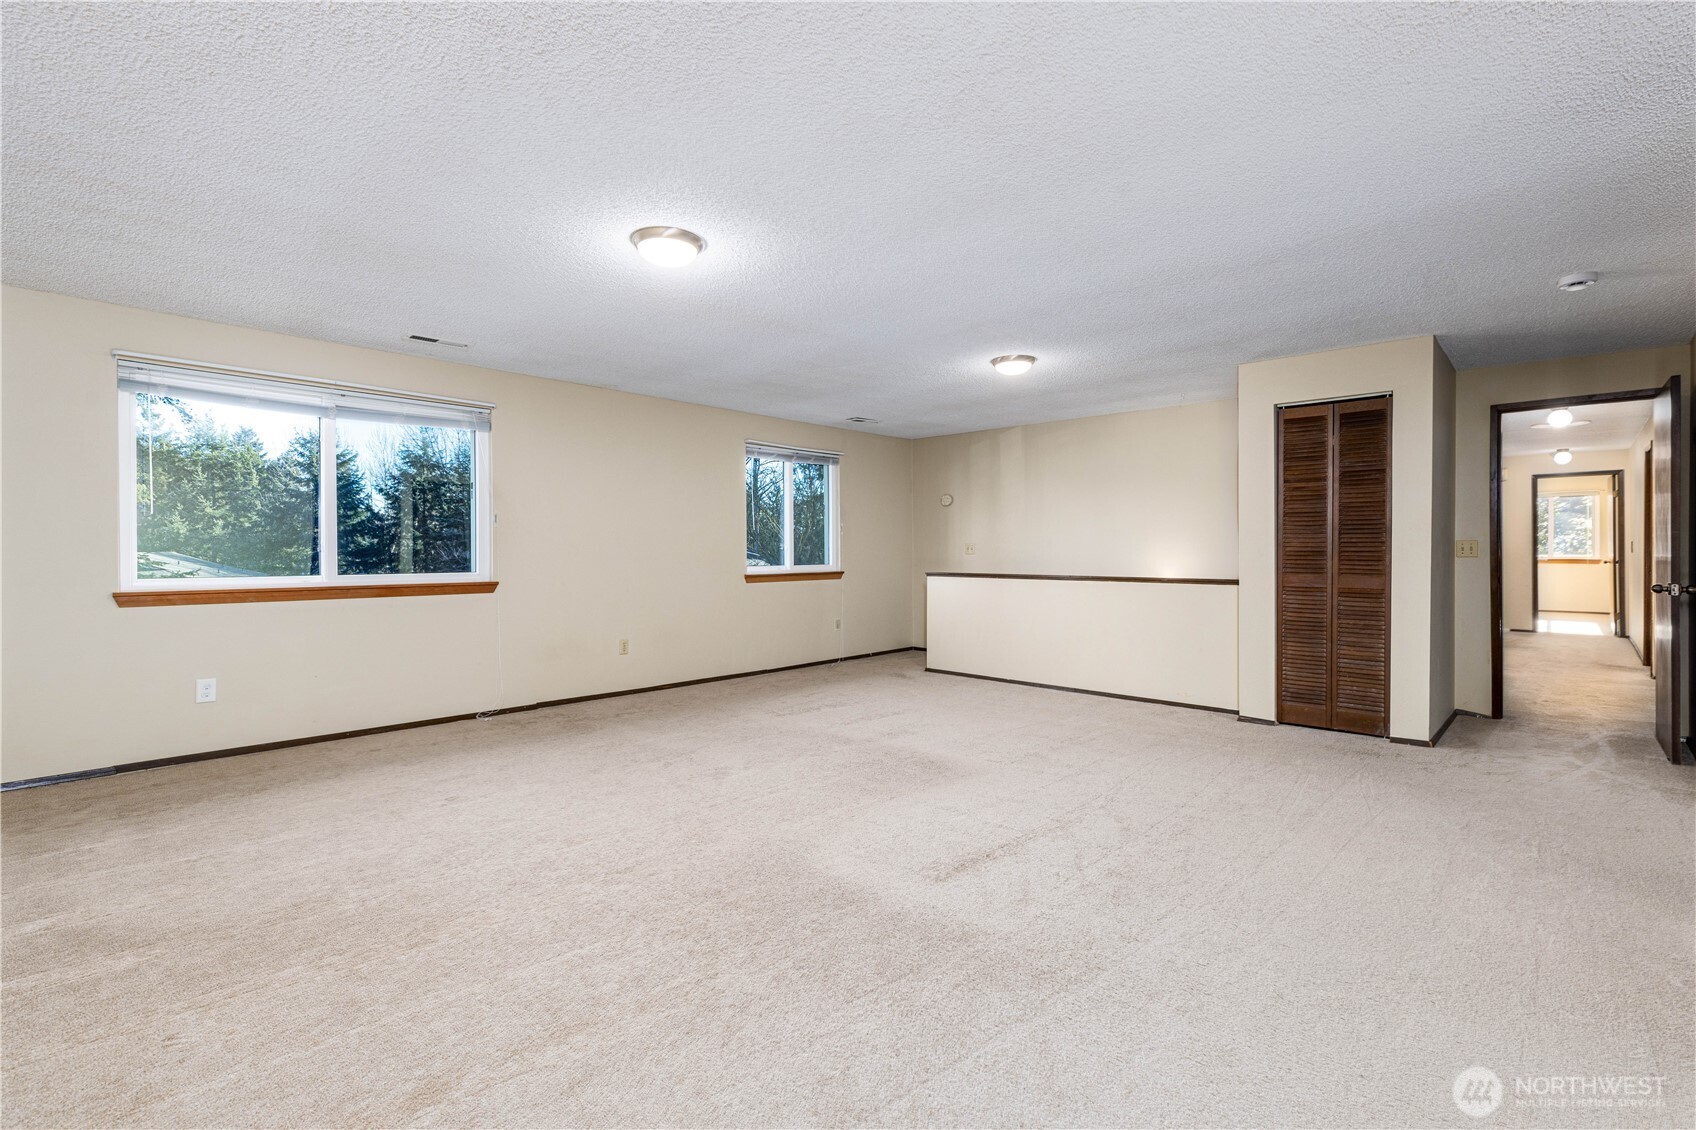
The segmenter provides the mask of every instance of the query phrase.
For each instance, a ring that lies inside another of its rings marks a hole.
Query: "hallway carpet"
[[[4,799],[4,1123],[17,1126],[1146,1125],[1690,1126],[1692,1119],[1693,772],[1666,764],[1650,736],[1650,681],[1622,640],[1516,634],[1510,641],[1509,721],[1459,720],[1436,750],[1308,730],[1242,725],[1232,717],[926,673],[910,654],[15,792]],[[1532,1105],[1514,1090],[1570,1077],[1662,1077],[1646,1105]],[[1498,1111],[1476,1122],[1452,1098],[1456,1074],[1476,1064],[1496,1072],[1508,1091]]]

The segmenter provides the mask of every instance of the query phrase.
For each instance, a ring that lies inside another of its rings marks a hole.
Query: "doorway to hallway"
[[[1491,571],[1493,618],[1493,717],[1506,716],[1502,679],[1511,653],[1504,645],[1510,636],[1591,640],[1593,646],[1556,649],[1563,663],[1627,666],[1652,689],[1653,709],[1642,722],[1672,761],[1685,758],[1680,700],[1680,587],[1670,583],[1684,566],[1678,492],[1683,480],[1681,378],[1673,376],[1663,388],[1496,405],[1491,407]]]
[[[1638,559],[1651,531],[1646,527],[1628,528],[1623,469],[1531,474],[1532,526],[1529,552],[1532,630],[1545,633],[1607,635],[1630,639],[1637,633],[1633,646],[1640,648],[1642,623],[1625,614],[1625,561],[1628,551]],[[1642,403],[1619,405],[1616,433],[1639,428],[1632,441],[1647,444],[1648,404]],[[1607,462],[1616,452],[1586,452],[1585,462]],[[1505,466],[1509,473],[1527,459],[1515,457]],[[1509,566],[1522,564],[1520,553],[1506,556]],[[1634,484],[1634,493],[1641,493],[1642,484]],[[1527,457],[1535,468],[1536,456]]]

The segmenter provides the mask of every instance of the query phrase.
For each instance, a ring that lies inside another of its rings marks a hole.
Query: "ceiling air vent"
[[[409,336],[409,340],[431,344],[435,344],[447,347],[464,349],[469,347],[468,343],[458,342],[422,335],[414,334]]]
[[[864,417],[856,416],[847,418],[845,422],[860,424],[868,424],[877,423],[877,420]]]

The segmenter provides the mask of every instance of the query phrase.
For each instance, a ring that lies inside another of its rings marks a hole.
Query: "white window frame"
[[[1569,558],[1563,555],[1540,554],[1536,557],[1538,562],[1573,560],[1599,563],[1605,559],[1603,551],[1602,494],[1596,491],[1556,491],[1538,492],[1534,502],[1534,511],[1540,511],[1542,502],[1550,502],[1547,542],[1552,548],[1554,540],[1553,517],[1553,500],[1565,498],[1584,498],[1590,502],[1591,535],[1591,554],[1577,558]],[[1538,525],[1543,525],[1543,515],[1537,512]]]
[[[199,590],[336,588],[352,586],[469,583],[494,581],[490,430],[473,430],[473,572],[340,575],[337,571],[336,443],[334,411],[320,414],[319,573],[313,575],[248,578],[140,578],[138,572],[136,413],[135,391],[117,389],[119,456],[119,587],[120,592],[195,591]],[[115,358],[147,361],[174,368],[268,381],[288,381],[317,389],[383,397],[420,404],[449,404],[487,410],[494,406],[479,402],[450,400],[372,386],[325,382],[279,373],[219,366],[151,355],[114,351]]]
[[[827,504],[826,536],[827,542],[826,563],[817,565],[781,565],[759,566],[747,565],[744,553],[745,570],[748,575],[823,573],[842,572],[840,547],[841,541],[840,516],[840,454],[749,440],[745,442],[742,480],[744,497],[743,513],[746,524],[746,462],[749,457],[757,455],[763,458],[781,458],[785,464],[784,477],[783,550],[785,563],[793,560],[793,484],[792,463],[823,463],[827,469],[826,482]],[[745,524],[743,544],[746,549],[747,533]]]

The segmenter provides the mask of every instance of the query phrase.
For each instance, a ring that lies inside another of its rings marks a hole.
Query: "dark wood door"
[[[1278,721],[1320,727],[1331,726],[1332,678],[1332,619],[1331,602],[1333,486],[1333,405],[1323,404],[1284,408],[1279,411],[1278,618]]]
[[[1642,484],[1643,506],[1642,525],[1639,541],[1642,548],[1641,558],[1643,575],[1641,632],[1643,636],[1643,649],[1640,657],[1644,665],[1649,666],[1653,678],[1654,630],[1654,595],[1652,591],[1654,580],[1654,517],[1655,513],[1654,468],[1654,448],[1652,443],[1645,452]]]
[[[1656,737],[1668,759],[1679,761],[1680,724],[1679,709],[1679,661],[1680,605],[1687,597],[1674,597],[1668,590],[1674,583],[1685,580],[1677,517],[1682,469],[1680,454],[1683,442],[1679,378],[1675,376],[1653,401],[1652,484],[1653,529],[1652,544],[1652,670],[1655,676]]]
[[[1387,733],[1389,662],[1389,481],[1390,403],[1388,397],[1281,409],[1279,414],[1278,645],[1278,721],[1382,736]]]
[[[1389,663],[1389,473],[1390,419],[1388,398],[1337,404],[1334,602],[1335,690],[1332,726],[1337,729],[1382,736],[1387,734]]]

